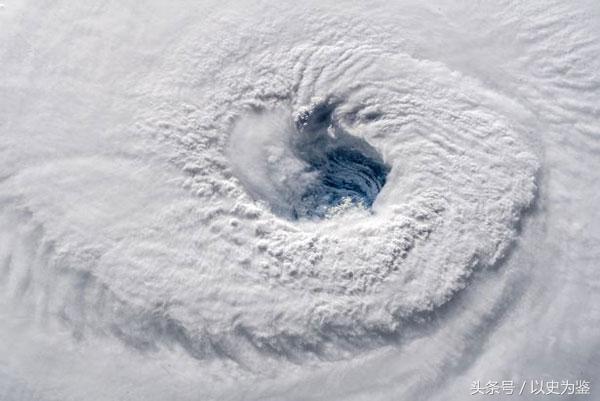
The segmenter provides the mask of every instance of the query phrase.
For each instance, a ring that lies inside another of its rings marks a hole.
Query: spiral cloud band
[[[589,2],[566,5],[556,2],[485,2],[476,6],[442,1],[359,4],[232,2],[110,2],[100,5],[21,0],[0,8],[2,98],[0,116],[0,336],[0,396],[10,400],[130,399],[159,400],[308,400],[467,399],[471,380],[524,378],[528,375],[593,379],[598,365],[598,282],[591,264],[597,256],[598,145],[599,57],[598,8]],[[577,335],[560,326],[579,321]]]

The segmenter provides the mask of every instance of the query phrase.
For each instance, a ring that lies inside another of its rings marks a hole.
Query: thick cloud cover
[[[600,9],[595,2],[483,2],[458,5],[453,2],[272,2],[155,1],[90,4],[61,1],[14,1],[0,7],[0,398],[12,400],[378,400],[465,400],[473,380],[591,380],[593,393],[600,369],[600,283],[595,270],[599,255],[600,83]]]

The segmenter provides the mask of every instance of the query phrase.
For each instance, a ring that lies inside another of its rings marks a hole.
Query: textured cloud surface
[[[600,123],[600,9],[595,2],[483,2],[459,5],[446,1],[353,3],[108,1],[96,6],[75,1],[5,2],[0,16],[0,399],[16,400],[465,400],[473,380],[589,380],[600,384],[600,286],[596,266],[599,259]]]

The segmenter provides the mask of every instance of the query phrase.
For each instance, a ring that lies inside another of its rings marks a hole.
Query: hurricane
[[[516,398],[539,399],[533,383],[564,383],[578,383],[555,398],[595,399],[600,378],[600,282],[598,278],[600,166],[600,9],[594,1],[395,2],[137,1],[80,2],[14,0],[0,6],[0,400],[96,400],[457,400],[511,397],[500,390],[476,394],[481,383],[513,383]]]

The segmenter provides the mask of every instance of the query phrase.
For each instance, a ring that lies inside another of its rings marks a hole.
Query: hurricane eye
[[[369,209],[373,204],[378,194],[385,184],[390,167],[386,165],[377,150],[364,140],[350,135],[337,125],[332,119],[333,108],[321,105],[314,108],[314,112],[302,116],[300,124],[296,124],[297,132],[292,141],[292,147],[296,157],[306,163],[307,171],[315,173],[315,180],[304,189],[299,200],[294,203],[295,214],[299,216],[314,217],[324,217],[332,207],[336,207],[343,203],[349,203]]]
[[[231,136],[230,157],[238,177],[252,197],[268,204],[274,213],[289,220],[323,218],[336,211],[350,207],[371,208],[384,185],[390,169],[377,150],[365,140],[352,135],[344,130],[334,117],[337,103],[323,102],[297,113],[289,124],[277,120],[277,113],[258,115],[240,122]]]

